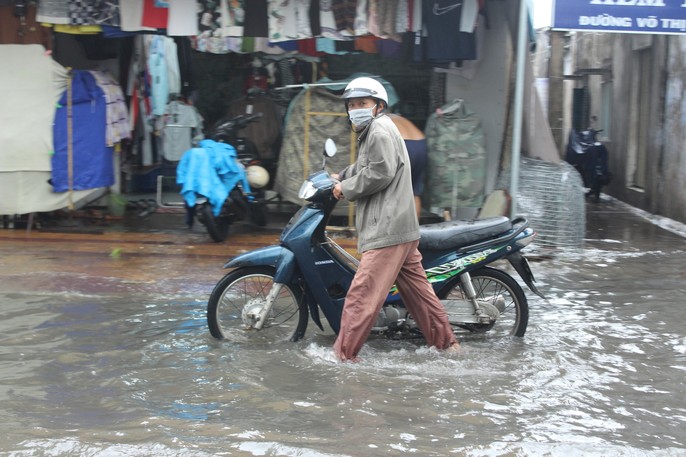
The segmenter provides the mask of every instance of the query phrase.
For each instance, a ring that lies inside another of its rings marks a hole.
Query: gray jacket
[[[356,202],[356,227],[358,235],[358,252],[406,243],[420,238],[412,188],[410,164],[405,144],[397,128],[388,116],[382,115],[373,120],[360,134],[358,140],[358,156],[356,162],[346,168],[340,173],[342,193],[347,200]]]

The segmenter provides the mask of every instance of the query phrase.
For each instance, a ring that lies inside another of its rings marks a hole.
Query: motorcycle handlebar
[[[224,121],[219,121],[216,125],[212,130],[214,136],[218,135],[222,133],[230,133],[235,130],[235,131],[239,130],[243,128],[249,124],[259,119],[263,116],[263,112],[258,112],[254,114],[242,114],[228,120]]]

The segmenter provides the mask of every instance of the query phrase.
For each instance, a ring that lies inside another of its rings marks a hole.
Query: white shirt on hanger
[[[460,31],[470,33],[474,32],[479,11],[478,0],[464,0],[462,8],[462,12],[460,20]]]
[[[168,104],[163,117],[164,121],[161,138],[162,152],[163,157],[170,161],[179,161],[185,152],[193,147],[193,138],[199,138],[202,132],[203,122],[203,118],[194,106],[178,101],[173,101]]]
[[[198,35],[197,6],[196,2],[185,0],[169,0],[169,13],[168,20],[167,35],[172,36],[194,36]]]
[[[287,6],[282,6],[283,0],[269,0],[268,5],[268,17],[269,37],[271,42],[276,42],[308,38],[312,37],[312,34],[309,19],[309,10],[310,0],[292,0]]]

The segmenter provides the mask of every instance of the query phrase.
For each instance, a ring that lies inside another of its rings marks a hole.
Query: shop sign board
[[[552,19],[552,29],[557,30],[568,30],[631,33],[664,34],[686,34],[686,0],[553,0]]]

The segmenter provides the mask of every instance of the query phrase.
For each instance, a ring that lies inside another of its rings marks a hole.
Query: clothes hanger
[[[464,101],[463,99],[453,99],[452,101],[436,109],[436,112],[439,116],[444,114],[448,114],[456,111],[461,108]]]

